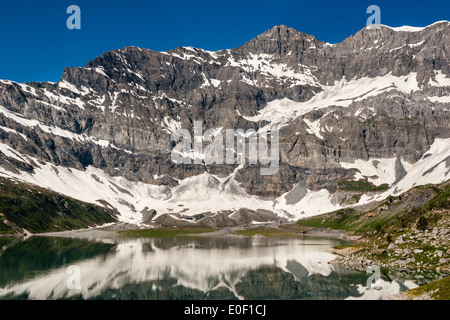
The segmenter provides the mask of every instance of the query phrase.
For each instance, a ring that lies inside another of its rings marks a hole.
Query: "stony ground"
[[[352,246],[337,247],[332,250],[340,256],[331,263],[331,264],[348,266],[364,272],[370,265],[375,265],[387,271],[392,279],[410,278],[417,279],[419,283],[442,278],[450,274],[450,231],[448,227],[435,228],[427,230],[406,230],[393,237],[392,234],[373,237],[352,236],[351,234],[346,234],[346,238],[357,242],[357,244]]]

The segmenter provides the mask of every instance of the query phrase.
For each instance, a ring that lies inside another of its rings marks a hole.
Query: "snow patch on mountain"
[[[323,140],[323,136],[320,133],[321,130],[320,125],[320,120],[322,119],[319,119],[315,121],[311,121],[306,118],[304,118],[303,121],[307,124],[309,128],[306,128],[307,132],[316,136],[320,139]]]
[[[263,128],[270,129],[280,128],[286,125],[291,121],[299,116],[314,110],[335,106],[347,107],[354,102],[362,101],[370,97],[376,96],[382,93],[394,90],[408,94],[416,91],[420,89],[416,78],[418,73],[412,73],[405,76],[397,77],[389,73],[387,75],[373,78],[365,77],[348,81],[344,79],[335,82],[334,86],[323,86],[324,90],[317,94],[309,100],[304,102],[296,102],[286,98],[269,102],[266,107],[260,110],[257,115],[251,116],[243,116],[247,121],[257,122],[265,120],[270,123]]]
[[[43,131],[47,133],[62,137],[83,143],[90,142],[98,145],[103,148],[110,147],[119,150],[115,145],[106,140],[99,139],[95,137],[89,136],[85,134],[77,134],[67,130],[61,128],[56,126],[48,126],[43,124],[37,120],[28,119],[7,109],[0,105],[0,113],[7,117],[24,126],[32,128],[39,127]]]
[[[438,184],[450,179],[450,139],[436,139],[429,149],[422,158],[411,166],[406,175],[395,187],[393,194],[397,195],[408,190],[414,186],[423,185],[431,183]]]
[[[310,67],[303,65],[297,65],[297,70],[284,63],[278,62],[276,57],[274,55],[259,53],[261,54],[256,54],[250,53],[246,59],[235,59],[231,54],[228,58],[227,66],[238,67],[244,70],[250,75],[256,72],[264,76],[269,80],[274,79],[282,83],[289,83],[293,86],[300,85],[309,85],[319,87],[321,86],[317,78],[312,73]],[[244,82],[256,86],[256,82],[245,80],[248,78],[244,77]]]
[[[351,163],[340,162],[340,165],[347,169],[355,169],[359,171],[355,175],[354,180],[366,179],[370,182],[377,186],[382,184],[386,184],[390,185],[395,182],[396,178],[396,174],[395,165],[397,158],[392,158],[390,159],[374,159],[366,160],[358,159]]]
[[[275,201],[274,206],[275,211],[281,216],[282,214],[294,221],[305,218],[337,210],[343,208],[340,205],[334,204],[332,200],[333,196],[327,189],[322,189],[318,191],[307,190],[306,194],[299,202],[292,204],[288,204],[287,197],[289,192],[285,193]]]
[[[26,142],[28,139],[24,134],[20,133],[16,130],[11,129],[3,126],[0,126],[0,130],[2,130],[6,132],[15,134],[20,135]]]
[[[382,26],[390,29],[397,32],[420,32],[430,27],[434,26],[438,24],[449,24],[450,22],[446,20],[441,20],[424,27],[403,26],[399,27],[392,27],[385,25],[380,25]],[[366,27],[369,28],[370,26]],[[374,26],[376,25],[371,25]]]
[[[435,73],[434,77],[431,78],[429,83],[431,86],[440,87],[450,87],[450,78],[445,75],[441,70],[437,70],[439,71],[435,71]]]
[[[420,160],[412,164],[402,161],[402,165],[406,171],[406,175],[399,181],[391,185],[387,191],[377,195],[362,195],[358,204],[363,204],[382,200],[391,195],[398,195],[416,186],[430,184],[438,184],[450,179],[450,138],[448,139],[436,139],[429,149]],[[385,168],[386,172],[392,172],[396,168],[392,164],[392,159],[385,159],[383,167]],[[367,163],[357,161],[362,171],[362,172],[371,166]],[[372,180],[371,182],[376,182],[376,180]],[[363,172],[361,176],[365,176]],[[389,181],[388,179],[384,181]]]

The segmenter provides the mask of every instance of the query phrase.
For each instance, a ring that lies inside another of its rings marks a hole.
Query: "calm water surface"
[[[25,240],[0,237],[0,299],[162,299],[166,300],[179,299],[383,299],[389,295],[417,286],[408,281],[403,283],[381,279],[382,290],[369,290],[366,286],[368,275],[345,268],[328,264],[335,256],[327,251],[331,247],[343,243],[337,239],[313,238],[242,238],[186,237],[131,239],[117,238],[81,239],[46,237],[32,237]],[[80,287],[74,288],[78,282]]]

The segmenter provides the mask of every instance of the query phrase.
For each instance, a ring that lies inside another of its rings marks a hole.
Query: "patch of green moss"
[[[297,223],[298,225],[317,228],[327,228],[343,230],[350,230],[350,224],[356,220],[359,219],[360,215],[356,213],[354,209],[343,209],[329,214],[321,215],[309,218],[300,220]]]
[[[365,180],[360,180],[356,181],[350,180],[342,180],[338,182],[338,186],[340,190],[347,191],[365,192],[376,191],[384,191],[388,189],[390,185],[386,184],[381,184],[380,186],[376,186],[370,182]]]

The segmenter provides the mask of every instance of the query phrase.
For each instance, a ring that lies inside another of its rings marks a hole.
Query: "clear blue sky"
[[[275,25],[283,24],[315,36],[320,40],[332,43],[339,42],[363,28],[369,15],[365,11],[370,4],[377,4],[381,9],[381,24],[395,26],[409,25],[422,27],[439,20],[450,20],[450,0],[407,1],[323,0],[222,0],[171,0],[148,1],[128,0],[49,0],[43,1],[29,0],[15,1],[0,2],[0,79],[8,79],[20,82],[43,81],[58,81],[65,67],[83,66],[104,52],[132,45],[159,51],[164,51],[181,46],[192,46],[210,50],[235,48]],[[68,30],[65,22],[69,16],[66,12],[68,5],[78,5],[81,9],[81,30]]]

